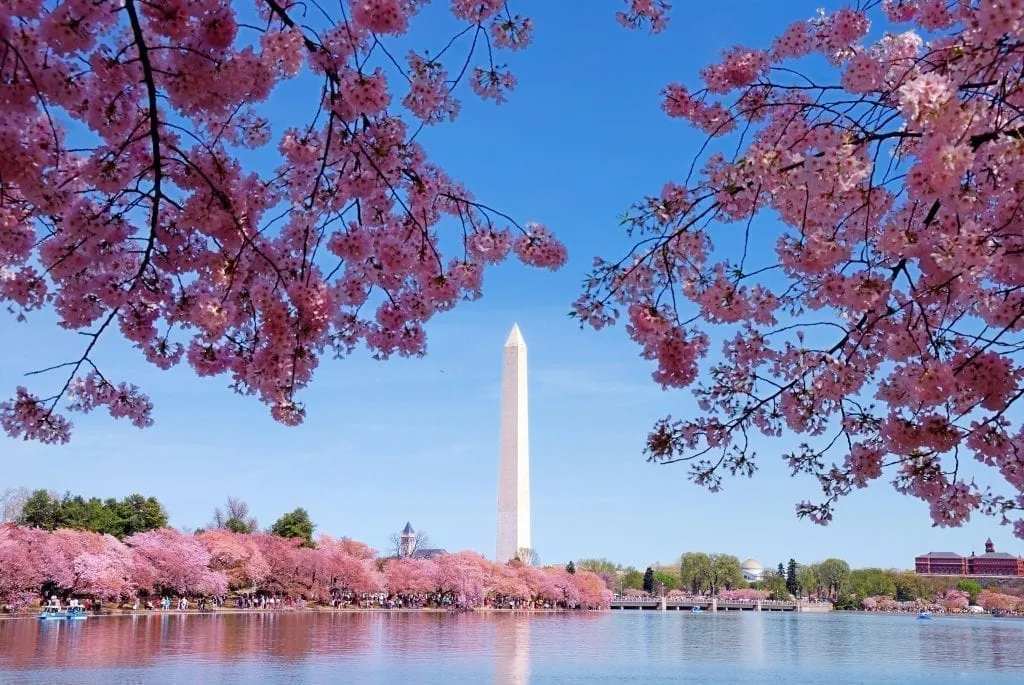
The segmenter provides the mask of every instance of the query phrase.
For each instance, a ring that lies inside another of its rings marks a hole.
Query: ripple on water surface
[[[1024,682],[1024,621],[984,618],[938,618],[925,622],[910,616],[831,614],[632,612],[566,614],[324,613],[181,615],[153,614],[129,617],[101,617],[82,622],[40,621],[33,619],[0,621],[0,682],[7,683],[341,683],[490,683],[509,685],[532,683],[820,683],[865,683]]]

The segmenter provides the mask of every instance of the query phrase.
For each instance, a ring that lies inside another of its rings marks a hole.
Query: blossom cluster
[[[688,461],[693,480],[717,490],[723,473],[752,475],[759,435],[772,440],[788,430],[805,436],[806,442],[784,458],[795,473],[812,474],[822,486],[823,500],[797,504],[797,514],[827,524],[837,499],[888,474],[898,491],[925,500],[935,525],[959,526],[975,513],[994,515],[1024,538],[1024,460],[1024,428],[1011,408],[1024,393],[1024,238],[1017,229],[1024,217],[1019,195],[1024,182],[1022,91],[1024,8],[1021,3],[888,0],[842,9],[794,23],[766,48],[733,47],[700,73],[701,87],[671,84],[664,90],[663,111],[709,134],[708,144],[685,183],[673,182],[635,206],[625,225],[637,240],[632,250],[616,262],[599,258],[573,311],[582,323],[599,329],[626,314],[628,333],[654,365],[653,378],[666,389],[694,386],[700,412],[687,420],[660,420],[648,439],[647,456],[655,461]],[[828,61],[833,77],[801,74],[806,58]]]
[[[341,594],[385,593],[392,597],[430,594],[445,598],[447,605],[465,608],[479,607],[486,601],[542,602],[554,607],[592,609],[607,608],[612,596],[599,576],[586,571],[568,572],[561,568],[531,567],[520,563],[496,564],[473,552],[443,554],[430,558],[380,558],[375,550],[358,541],[321,535],[313,548],[301,546],[302,538],[288,539],[269,534],[245,534],[216,529],[191,536],[167,527],[133,535],[121,542],[112,536],[83,531],[61,529],[54,531],[0,524],[0,604],[21,605],[37,597],[45,584],[66,595],[83,595],[118,600],[143,595],[210,596],[241,589],[327,602]]]
[[[310,382],[323,354],[345,355],[362,345],[378,357],[424,354],[426,322],[434,315],[481,294],[484,269],[514,254],[526,264],[555,270],[566,261],[565,249],[544,226],[522,224],[487,207],[431,160],[416,138],[417,128],[457,117],[463,77],[479,97],[502,102],[517,82],[500,55],[529,45],[533,23],[500,0],[449,0],[453,34],[433,49],[412,51],[400,65],[382,41],[408,32],[424,1],[345,0],[331,10],[301,15],[299,6],[274,0],[256,0],[257,22],[229,0],[172,0],[151,4],[133,0],[21,0],[0,4],[0,34],[5,56],[0,62],[0,304],[21,318],[42,307],[53,308],[61,327],[86,334],[82,357],[50,369],[62,375],[52,396],[22,388],[0,407],[0,424],[10,436],[65,443],[73,427],[61,411],[90,411],[100,406],[140,427],[152,422],[150,402],[139,387],[104,376],[93,364],[93,347],[117,333],[160,369],[186,362],[200,376],[226,376],[237,392],[256,395],[281,423],[296,424],[305,414],[297,393]],[[306,94],[310,122],[278,131],[264,114],[278,84],[303,74],[316,86]]]

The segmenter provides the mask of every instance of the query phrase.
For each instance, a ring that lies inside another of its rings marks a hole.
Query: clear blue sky
[[[513,322],[518,321],[529,346],[534,543],[544,563],[599,556],[638,566],[677,559],[683,551],[729,552],[770,566],[793,557],[803,562],[839,555],[855,565],[912,567],[913,555],[931,550],[979,551],[989,535],[1000,550],[1020,553],[1024,548],[992,520],[979,519],[960,529],[932,529],[923,503],[899,496],[884,481],[845,500],[827,529],[794,518],[794,502],[819,494],[813,480],[792,480],[778,455],[792,444],[791,438],[759,444],[761,470],[753,480],[728,480],[724,491],[713,496],[687,481],[684,466],[650,466],[640,456],[646,432],[658,416],[695,411],[688,391],[662,392],[650,379],[651,368],[620,326],[600,333],[581,331],[566,315],[594,255],[617,256],[626,243],[616,219],[633,202],[683,176],[701,137],[659,110],[659,90],[673,79],[695,83],[698,69],[734,43],[765,45],[792,20],[811,17],[819,3],[734,1],[678,5],[671,28],[658,37],[623,30],[613,18],[620,2],[522,3],[537,23],[533,47],[508,57],[521,83],[507,104],[497,108],[466,97],[460,121],[424,133],[432,157],[485,201],[523,220],[540,220],[554,229],[570,248],[570,263],[555,275],[508,264],[487,273],[484,299],[435,318],[428,326],[429,352],[425,359],[374,362],[362,351],[342,361],[325,360],[304,398],[309,419],[298,429],[276,425],[257,401],[232,394],[223,378],[197,380],[186,367],[160,373],[111,337],[97,355],[105,374],[138,382],[154,399],[156,425],[142,432],[102,414],[75,417],[76,433],[70,445],[53,447],[0,438],[0,488],[21,485],[105,497],[140,492],[164,501],[174,526],[201,527],[228,494],[246,499],[263,526],[297,505],[307,508],[320,531],[360,539],[379,548],[408,521],[429,533],[436,546],[494,554],[499,394],[502,344]],[[0,390],[8,397],[24,372],[76,357],[82,338],[56,328],[50,315],[35,315],[24,325],[0,314]],[[306,112],[287,107],[302,83],[286,87],[270,110],[277,130]],[[58,377],[28,379],[42,393]],[[436,26],[429,17],[416,37]]]

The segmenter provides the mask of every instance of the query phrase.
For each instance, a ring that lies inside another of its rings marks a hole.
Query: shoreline
[[[257,614],[262,615],[312,614],[321,613],[328,614],[363,613],[400,614],[426,613],[431,614],[483,613],[522,614],[554,614],[607,612],[611,610],[565,609],[504,609],[489,607],[479,607],[463,610],[433,607],[415,608],[373,608],[351,607],[338,608],[324,607],[308,608],[266,609],[241,609],[237,608],[206,610],[153,609],[135,611],[130,609],[105,611],[99,614],[87,612],[87,618],[136,617],[161,616],[198,616],[243,615]],[[9,620],[38,619],[38,611],[0,614],[0,621]]]

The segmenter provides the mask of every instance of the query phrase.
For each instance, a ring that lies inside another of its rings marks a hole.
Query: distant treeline
[[[615,563],[607,559],[582,559],[574,561],[574,567],[598,573],[613,591],[635,589],[657,594],[678,590],[699,594],[717,594],[722,591],[749,588],[768,591],[771,599],[786,599],[804,597],[833,601],[837,608],[860,609],[865,598],[888,597],[901,602],[920,600],[930,602],[942,598],[952,590],[961,590],[971,595],[972,600],[985,588],[1004,590],[1011,594],[1024,594],[1024,579],[965,579],[953,576],[922,576],[907,570],[871,568],[852,569],[845,560],[833,558],[819,562],[803,564],[792,559],[773,568],[765,568],[760,581],[750,582],[743,579],[741,561],[733,555],[689,552],[682,555],[677,565],[652,564],[644,570]]]
[[[119,499],[109,498],[104,500],[94,497],[88,499],[68,492],[62,495],[40,489],[31,492],[21,489],[5,491],[3,498],[4,508],[4,518],[23,526],[51,531],[62,529],[83,530],[112,535],[120,539],[142,532],[167,527],[168,517],[165,508],[156,498],[135,494]]]

